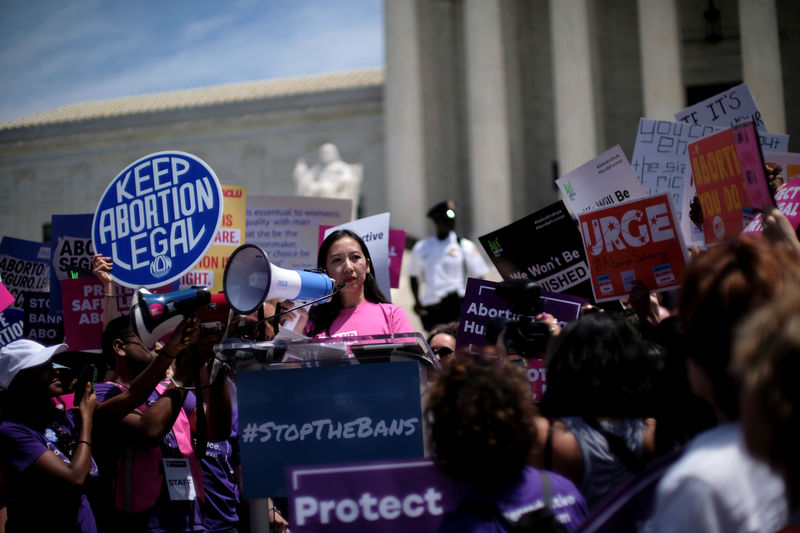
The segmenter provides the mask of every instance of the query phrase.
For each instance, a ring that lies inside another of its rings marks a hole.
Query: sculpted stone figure
[[[353,214],[356,213],[362,178],[362,166],[358,164],[349,164],[342,161],[337,147],[331,143],[325,143],[319,149],[319,162],[309,169],[303,158],[298,160],[294,170],[294,178],[298,195],[337,198],[350,198],[353,202]]]

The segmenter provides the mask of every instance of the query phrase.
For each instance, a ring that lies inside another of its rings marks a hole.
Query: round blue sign
[[[141,158],[124,169],[115,177],[102,196],[95,212],[92,227],[93,244],[97,253],[111,257],[113,261],[112,277],[117,283],[131,288],[160,286],[176,280],[192,269],[212,245],[221,221],[223,212],[223,197],[219,182],[213,171],[205,162],[193,155],[182,152],[171,151],[155,153]]]

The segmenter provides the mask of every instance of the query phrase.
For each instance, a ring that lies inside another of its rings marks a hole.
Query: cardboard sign
[[[690,144],[689,153],[696,190],[702,207],[704,221],[703,226],[706,244],[717,242],[740,233],[744,226],[742,208],[759,208],[774,204],[767,188],[763,162],[751,124],[740,129],[727,129]]]
[[[21,296],[24,291],[36,291],[45,292],[49,291],[50,271],[50,248],[48,244],[5,236],[0,241],[0,280],[16,300],[13,306],[21,309],[23,304]]]
[[[800,182],[790,183],[784,186],[776,193],[775,198],[778,208],[787,218],[796,232],[800,224]],[[745,233],[759,233],[763,230],[762,223],[762,217],[759,213],[754,219],[744,230]]]
[[[223,291],[223,278],[225,265],[229,257],[237,247],[244,243],[246,224],[246,190],[245,186],[221,185],[224,201],[222,221],[212,245],[207,254],[202,257],[195,267],[182,277],[180,283],[181,289],[196,286],[209,287],[212,293],[217,293]]]
[[[551,205],[479,238],[481,244],[503,279],[533,279],[545,290],[588,298],[592,296],[590,283],[588,264],[585,257],[580,233],[563,202],[559,201]]]
[[[239,377],[238,398],[244,496],[250,498],[286,495],[285,468],[290,466],[328,464],[366,460],[418,459],[423,457],[423,437],[421,411],[419,370],[414,361],[259,371],[242,373]]]
[[[366,245],[370,254],[375,277],[379,288],[386,298],[391,302],[391,290],[389,274],[390,267],[389,250],[390,231],[389,227],[390,213],[382,213],[329,228],[324,233],[325,237],[336,230],[347,229],[359,235]]]
[[[249,195],[247,199],[246,242],[257,244],[267,252],[270,262],[276,266],[292,270],[315,269],[317,265],[318,237],[320,225],[332,226],[351,221],[352,199],[343,199],[291,196],[257,196]]]
[[[705,124],[726,127],[749,120],[753,121],[759,131],[767,133],[767,128],[746,83],[743,83],[686,108],[675,114],[676,121],[692,124]]]
[[[304,468],[289,468],[287,472],[292,530],[298,533],[324,530],[330,532],[366,532],[385,533],[415,531],[437,531],[445,514],[455,509],[461,499],[469,490],[468,486],[453,480],[444,474],[429,460],[353,464]]]
[[[221,187],[214,172],[205,162],[191,154],[176,151],[151,154],[136,161],[121,171],[110,184],[99,201],[92,224],[92,238],[96,252],[111,257],[114,265],[111,275],[118,284],[133,288],[143,286],[148,288],[167,284],[179,279],[206,254],[213,243],[222,220],[223,198]]]
[[[782,173],[784,180],[787,185],[791,180],[800,179],[800,153],[780,152],[765,152],[764,155],[765,163],[773,166],[780,165],[783,169]]]
[[[488,324],[493,320],[498,319],[518,320],[519,316],[511,312],[509,303],[496,295],[497,282],[473,278],[468,278],[464,301],[461,312],[457,340],[457,347],[475,353],[481,348],[490,344],[486,336]],[[590,302],[586,299],[568,295],[542,291],[540,296],[539,309],[554,316],[562,326],[579,317],[581,307]]]
[[[716,126],[663,121],[640,118],[632,161],[632,165],[647,194],[652,195],[664,192],[670,193],[686,246],[704,246],[703,232],[691,223],[689,216],[689,206],[694,196],[695,190],[693,184],[688,183],[691,179],[691,168],[688,155],[688,144],[721,130]]]
[[[645,195],[644,189],[621,149],[618,145],[555,181],[567,200],[571,211],[577,213],[606,206],[612,205]]]
[[[687,257],[681,234],[674,220],[674,215],[668,194],[662,194],[632,201],[616,206],[580,214],[579,219],[584,244],[591,271],[593,291],[597,302],[619,299],[629,296],[634,280],[641,280],[653,293],[677,288],[686,266]]]

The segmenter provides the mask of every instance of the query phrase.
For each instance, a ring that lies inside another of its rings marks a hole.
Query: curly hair
[[[579,416],[633,418],[652,416],[654,379],[660,368],[661,359],[659,353],[649,347],[629,321],[617,313],[606,312],[588,314],[569,324],[555,340],[547,365],[547,390],[539,407],[548,417]]]
[[[351,230],[343,229],[332,232],[325,238],[319,248],[317,260],[317,268],[324,272],[326,268],[327,256],[332,245],[337,241],[346,237],[352,238],[358,243],[370,269],[366,276],[364,284],[364,295],[366,300],[375,303],[390,303],[378,286],[377,281],[373,273],[374,268],[368,248],[361,238]],[[328,302],[315,307],[309,312],[312,328],[308,335],[312,337],[323,332],[330,333],[329,328],[342,309],[341,296],[338,292]]]
[[[478,355],[459,353],[446,363],[443,371],[436,375],[426,392],[425,415],[430,425],[430,438],[434,459],[443,471],[452,477],[483,488],[494,488],[506,486],[518,479],[528,459],[536,440],[534,420],[536,409],[532,401],[529,382],[522,368],[507,360],[488,353]]]
[[[734,420],[738,418],[739,409],[737,388],[729,373],[734,333],[743,319],[774,298],[800,278],[800,268],[796,257],[783,248],[770,245],[767,241],[745,234],[718,246],[711,247],[687,267],[679,296],[678,313],[685,332],[688,355],[707,375],[711,383],[717,406],[727,418]]]
[[[734,371],[748,393],[742,398],[752,403],[746,407],[751,410],[757,420],[753,428],[754,418],[743,412],[742,423],[747,444],[753,454],[770,463],[779,471],[800,473],[800,456],[797,452],[800,447],[800,390],[796,383],[800,370],[800,286],[795,286],[775,301],[763,307],[743,324],[736,336],[734,347]]]

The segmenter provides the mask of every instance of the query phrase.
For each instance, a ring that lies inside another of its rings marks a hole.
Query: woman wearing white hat
[[[65,412],[56,408],[50,398],[65,392],[58,371],[54,369],[51,360],[53,356],[68,349],[65,344],[46,347],[32,340],[20,339],[0,348],[0,461],[6,488],[14,487],[6,495],[8,514],[6,532],[58,530],[64,532],[96,532],[95,520],[84,491],[90,480],[97,477],[97,468],[91,456],[92,417],[98,402],[90,383],[84,384],[85,392],[77,408]]]

